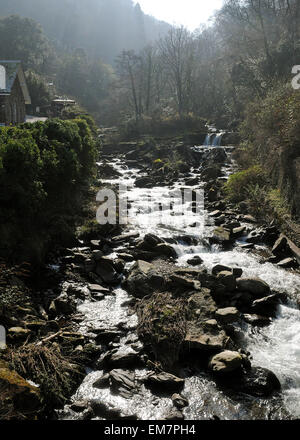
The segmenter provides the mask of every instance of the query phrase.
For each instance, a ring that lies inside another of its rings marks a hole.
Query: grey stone
[[[255,314],[244,314],[243,317],[246,322],[251,325],[261,327],[269,325],[271,321],[269,317],[266,317]]]
[[[135,373],[131,371],[119,369],[113,369],[109,374],[109,378],[111,389],[114,394],[118,394],[122,397],[127,398],[131,398],[135,391],[136,386],[135,377]]]
[[[226,307],[228,308],[218,309],[216,312],[216,316],[219,321],[223,324],[230,324],[238,321],[240,317],[240,312],[234,307]]]
[[[179,394],[176,393],[171,396],[174,406],[177,407],[179,409],[183,409],[183,408],[188,406],[189,404],[188,400]]]
[[[254,301],[251,307],[251,311],[254,313],[269,317],[275,317],[276,315],[277,307],[279,303],[279,300],[278,295],[274,294]]]
[[[209,367],[214,373],[221,374],[225,374],[230,373],[241,368],[243,363],[243,358],[239,352],[231,351],[227,350],[212,357],[209,363]]]
[[[222,271],[224,272],[219,272],[217,276],[219,282],[224,285],[229,292],[231,292],[235,290],[236,288],[236,279],[234,276],[232,272]]]
[[[182,389],[185,383],[184,379],[177,377],[176,376],[166,372],[161,372],[159,373],[152,373],[145,379],[145,383],[149,386],[153,386],[158,388],[164,391],[177,391]]]
[[[255,296],[261,296],[270,292],[270,288],[268,284],[262,280],[258,278],[240,278],[236,280],[238,289],[243,292],[248,292],[254,295]]]
[[[259,367],[251,367],[253,368],[240,376],[236,376],[232,382],[232,388],[239,392],[242,392],[251,395],[255,397],[268,397],[275,392],[280,391],[281,387],[280,382],[276,376],[273,372],[267,369]]]

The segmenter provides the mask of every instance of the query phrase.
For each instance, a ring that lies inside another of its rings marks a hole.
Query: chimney
[[[4,66],[2,65],[0,65],[0,90],[2,90],[6,89],[6,70]]]

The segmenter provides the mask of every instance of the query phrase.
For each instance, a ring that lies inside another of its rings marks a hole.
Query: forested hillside
[[[25,17],[32,18],[42,25],[47,35],[61,50],[69,52],[78,47],[85,49],[89,55],[95,58],[102,58],[104,62],[112,63],[117,55],[123,50],[133,49],[138,50],[148,43],[155,41],[160,34],[165,34],[171,26],[166,23],[161,22],[143,13],[139,5],[134,6],[132,0],[55,0],[50,2],[46,0],[0,0],[0,6],[1,16],[16,14]]]

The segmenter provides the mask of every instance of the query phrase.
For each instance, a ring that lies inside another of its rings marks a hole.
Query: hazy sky
[[[206,22],[216,9],[220,8],[223,4],[223,0],[138,0],[144,12],[164,21],[166,21],[172,24],[183,24],[191,30],[193,30],[199,26],[199,24]]]

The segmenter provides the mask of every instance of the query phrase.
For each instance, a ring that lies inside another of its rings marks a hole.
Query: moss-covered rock
[[[32,385],[23,378],[16,372],[11,370],[6,362],[0,360],[0,388],[1,392],[0,403],[1,412],[3,411],[2,406],[11,407],[7,414],[9,418],[14,413],[14,417],[22,418],[22,415],[29,418],[40,412],[43,406],[41,396],[38,387]],[[4,401],[2,400],[4,396]]]

